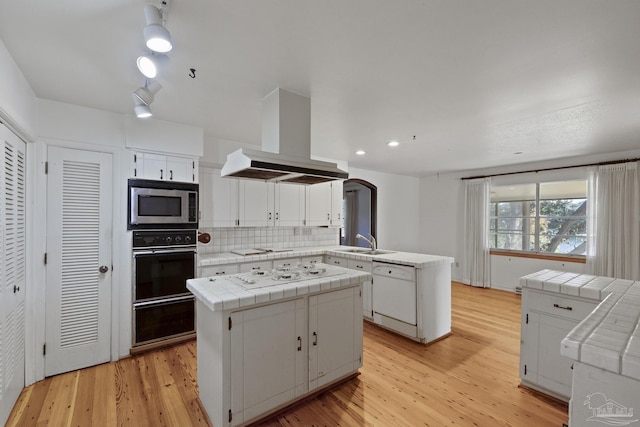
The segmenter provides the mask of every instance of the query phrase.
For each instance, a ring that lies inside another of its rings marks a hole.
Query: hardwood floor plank
[[[520,297],[512,293],[489,289],[480,289],[452,283],[452,335],[426,347],[365,321],[364,328],[363,366],[358,377],[285,410],[262,422],[260,426],[461,426],[560,426],[568,422],[567,405],[519,386],[520,316]],[[197,398],[197,345],[194,340],[114,362],[46,379],[23,390],[6,426],[66,425],[95,426],[211,426]]]

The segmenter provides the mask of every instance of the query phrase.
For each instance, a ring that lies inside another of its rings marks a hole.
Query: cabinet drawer
[[[209,277],[218,275],[218,276],[222,275],[235,274],[239,272],[238,264],[229,264],[227,265],[223,265],[209,266],[201,267],[201,273],[200,277]]]
[[[371,273],[372,269],[372,262],[370,261],[365,261],[349,259],[347,263],[347,268],[355,270],[367,272]]]
[[[250,272],[258,270],[270,271],[272,267],[272,261],[261,261],[259,262],[253,262],[240,264],[239,271],[242,273]]]
[[[273,268],[277,269],[278,268],[291,268],[295,267],[301,262],[301,258],[285,258],[287,259],[282,259],[274,260],[273,263]]]
[[[335,256],[328,255],[326,256],[325,257],[325,262],[326,264],[342,266],[343,267],[347,267],[348,261],[346,258],[337,257]]]
[[[525,299],[528,310],[532,310],[543,313],[580,321],[593,311],[599,302],[597,301],[590,301],[552,294],[533,291],[526,291]]]
[[[300,261],[304,264],[313,264],[322,263],[323,261],[323,256],[321,255],[315,255],[317,256],[312,256],[302,257]]]

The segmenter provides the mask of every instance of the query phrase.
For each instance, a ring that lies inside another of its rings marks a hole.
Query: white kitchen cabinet
[[[309,256],[301,257],[300,259],[302,264],[313,264],[322,263],[323,261],[323,256],[321,255],[318,255],[314,256]]]
[[[231,403],[233,424],[244,422],[287,402],[306,392],[305,364],[307,355],[305,326],[306,302],[303,298],[288,301],[231,313],[230,347]]]
[[[321,294],[309,297],[309,391],[330,383],[358,369],[362,364],[362,322],[360,312],[362,304],[360,287],[356,287]]]
[[[239,273],[239,264],[225,264],[223,265],[204,266],[199,268],[200,272],[199,277],[205,277],[222,276],[226,275]]]
[[[326,264],[335,265],[343,267],[348,268],[348,259],[344,257],[341,257],[333,255],[325,255],[324,257],[324,261]]]
[[[570,399],[571,393],[573,360],[560,355],[561,341],[576,325],[595,309],[597,302],[580,297],[524,288],[522,293],[520,371],[520,375],[523,385],[530,387],[565,401]]]
[[[241,180],[239,184],[239,226],[298,226],[303,225],[304,217],[304,191],[301,185],[277,183],[263,181]]]
[[[331,181],[331,214],[330,225],[340,227],[342,226],[343,212],[343,181]]]
[[[371,321],[373,318],[372,291],[372,281],[370,277],[368,280],[363,283],[362,295],[363,305],[363,316]],[[350,259],[348,259],[347,268],[355,270],[362,271],[370,273],[372,272],[372,261],[365,261]]]
[[[198,160],[194,158],[183,157],[143,152],[131,152],[132,163],[130,176],[135,178],[155,180],[186,182],[198,182]]]
[[[312,185],[306,187],[306,225],[313,226],[342,226],[342,211],[343,185],[342,181],[329,182]]]
[[[239,267],[239,273],[248,273],[256,271],[271,271],[272,267],[272,261],[253,261],[255,262],[242,263]]]
[[[226,426],[246,425],[282,406],[309,395],[315,390],[355,374],[362,365],[362,349],[361,286],[355,285],[242,309],[213,310],[197,298],[198,380],[200,400],[215,426]]]

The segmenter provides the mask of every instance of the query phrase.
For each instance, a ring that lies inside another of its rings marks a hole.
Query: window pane
[[[522,185],[492,186],[491,191],[491,202],[512,201],[535,200],[536,196],[536,184],[526,184]]]

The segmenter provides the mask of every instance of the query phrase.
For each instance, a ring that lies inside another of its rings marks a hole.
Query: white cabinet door
[[[361,310],[362,304],[360,286],[321,294],[309,297],[309,390],[321,387],[353,371],[361,366],[362,342],[362,323]]]
[[[48,153],[49,169],[48,173],[47,226],[46,319],[46,340],[45,375],[48,376],[106,362],[110,360],[112,235],[112,154],[88,151],[50,147]]]
[[[166,179],[170,181],[187,182],[197,182],[196,166],[195,168],[196,161],[192,159],[179,157],[167,156],[166,161],[166,166],[167,172]]]
[[[0,192],[2,196],[0,207],[0,274],[0,426],[6,421],[24,385],[25,331],[25,295],[26,291],[25,270],[25,215],[26,211],[25,194],[25,144],[5,127],[0,124],[0,140],[2,144],[2,169],[0,173]]]
[[[332,181],[331,184],[331,220],[330,225],[339,227],[342,226],[343,212],[343,181]]]
[[[306,392],[305,364],[307,355],[304,329],[306,308],[303,298],[232,313],[230,362],[231,368],[231,411],[234,425],[249,420]]]
[[[363,303],[363,316],[368,319],[373,319],[372,292],[372,285],[371,278],[370,278],[363,283],[362,295]],[[372,273],[372,261],[365,261],[350,259],[348,259],[347,264],[347,268],[354,270]]]
[[[238,219],[238,179],[221,178],[219,168],[202,167],[199,171],[199,203],[200,217],[199,224],[200,228],[223,227],[233,227],[237,225]]]
[[[279,183],[275,185],[276,196],[275,194],[275,225],[282,226],[299,226],[304,225],[304,203],[305,199],[304,186],[293,184]]]
[[[131,155],[132,161],[131,172],[130,176],[141,179],[160,180],[187,182],[197,182],[198,175],[197,172],[197,159],[142,152],[133,152]]]
[[[306,225],[311,226],[327,226],[331,225],[331,184],[330,182],[324,183],[306,186]]]
[[[239,180],[239,225],[243,227],[249,227],[272,226],[274,223],[274,217],[273,202],[274,194],[273,183],[263,181],[243,180]]]
[[[199,277],[206,277],[221,276],[239,273],[239,268],[238,264],[224,264],[226,265],[221,265],[207,266],[199,267]]]

